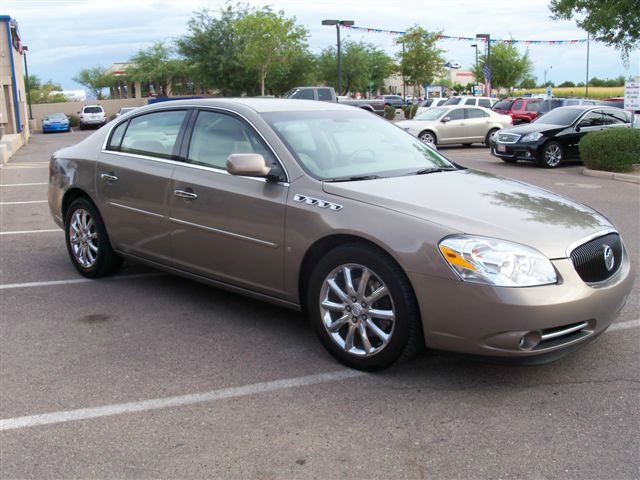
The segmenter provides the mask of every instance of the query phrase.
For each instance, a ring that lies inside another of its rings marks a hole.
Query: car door
[[[605,128],[609,129],[612,128],[631,128],[631,114],[621,109],[615,108],[605,108],[603,110],[604,122]]]
[[[173,159],[177,152],[179,138],[188,113],[188,109],[172,109],[140,115],[122,122],[112,130],[106,145],[99,155],[97,166],[97,192],[100,209],[113,247],[118,250],[162,262],[169,261],[172,247],[169,235],[168,212],[168,198],[175,161]]]
[[[465,118],[466,126],[465,133],[467,142],[483,142],[490,128],[490,118],[488,113],[479,108],[465,108]]]
[[[576,124],[573,128],[568,129],[567,133],[563,135],[564,145],[568,154],[572,156],[578,156],[579,154],[578,144],[583,137],[589,133],[602,130],[605,128],[603,115],[603,111],[600,109],[588,111],[579,118]]]
[[[516,100],[513,104],[511,110],[511,115],[514,124],[521,123],[524,118],[524,108],[525,100]]]
[[[235,176],[226,171],[226,158],[233,153],[261,153],[270,165],[279,161],[254,128],[243,119],[227,112],[212,110],[200,110],[191,122],[188,131],[189,142],[184,144],[181,154],[186,160],[175,168],[170,190],[170,221],[172,225],[173,256],[180,268],[210,278],[246,288],[272,294],[282,293],[284,286],[283,271],[285,206],[289,188],[284,178],[279,182],[259,178]]]
[[[450,110],[441,121],[438,131],[438,143],[461,143],[465,138],[465,133],[466,126],[464,110],[463,108],[456,108]]]

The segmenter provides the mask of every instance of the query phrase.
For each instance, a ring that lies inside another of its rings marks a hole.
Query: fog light
[[[530,157],[531,155],[531,153],[527,151],[525,154],[526,157]]]
[[[532,349],[538,345],[541,340],[542,335],[540,331],[532,331],[522,336],[518,344],[520,348],[524,350],[528,350]]]

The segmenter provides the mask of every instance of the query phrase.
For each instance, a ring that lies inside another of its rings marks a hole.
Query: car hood
[[[522,135],[525,135],[529,133],[540,132],[555,131],[560,130],[567,127],[565,126],[548,124],[537,121],[501,130],[501,133],[510,133]]]
[[[508,240],[534,247],[552,259],[566,258],[566,248],[578,240],[613,226],[604,216],[584,205],[542,189],[517,181],[474,170],[453,171],[373,180],[338,183],[324,183],[323,187],[325,192],[399,212],[448,227],[455,233],[473,234]]]

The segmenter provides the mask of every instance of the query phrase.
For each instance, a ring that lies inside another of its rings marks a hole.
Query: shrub
[[[79,123],[79,117],[75,115],[71,114],[73,115],[68,115],[69,120],[71,128],[72,127],[78,127]]]
[[[632,165],[636,163],[640,163],[640,129],[615,128],[587,134],[579,143],[580,156],[586,166],[591,169],[618,172],[624,172],[632,170]]]
[[[413,104],[404,107],[404,115],[406,119],[412,119],[415,115],[417,111],[418,107],[418,105],[417,104]]]
[[[386,105],[384,111],[384,117],[388,120],[394,120],[395,118],[395,109],[394,107],[390,105]]]

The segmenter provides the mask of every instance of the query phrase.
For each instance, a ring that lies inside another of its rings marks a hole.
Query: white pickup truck
[[[343,104],[349,105],[364,109],[381,116],[384,115],[384,110],[385,106],[383,100],[369,99],[358,100],[346,99],[336,96],[335,90],[331,87],[317,86],[306,86],[302,87],[297,87],[293,88],[284,94],[284,98],[297,99],[303,99],[319,101],[336,102]]]

